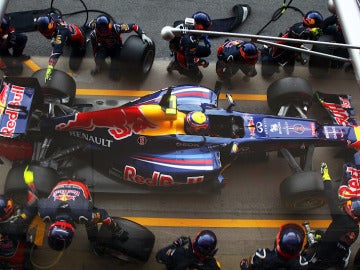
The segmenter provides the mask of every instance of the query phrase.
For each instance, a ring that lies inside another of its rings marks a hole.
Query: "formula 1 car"
[[[322,181],[320,175],[311,169],[311,157],[315,146],[340,146],[357,147],[359,133],[355,120],[351,118],[352,109],[349,96],[328,95],[316,92],[317,98],[332,115],[336,124],[322,124],[306,117],[306,111],[313,101],[313,91],[306,80],[295,77],[283,78],[272,83],[267,90],[268,104],[277,115],[270,115],[246,113],[233,110],[234,102],[228,93],[228,108],[218,108],[218,98],[221,86],[217,84],[214,90],[197,85],[180,85],[163,89],[116,107],[96,109],[93,104],[82,104],[76,101],[75,95],[76,87],[74,80],[64,72],[55,69],[52,79],[46,87],[40,87],[39,82],[43,76],[43,69],[29,78],[5,77],[1,83],[0,102],[0,154],[14,163],[6,178],[4,191],[14,198],[19,194],[26,194],[26,186],[23,181],[23,172],[26,165],[34,172],[36,185],[40,195],[47,195],[58,180],[66,178],[83,179],[93,192],[122,192],[124,185],[147,192],[192,189],[218,192],[225,184],[224,171],[237,157],[251,153],[261,152],[280,151],[287,160],[294,173],[283,181],[280,188],[281,197],[287,207],[294,209],[314,208],[324,204]],[[207,134],[188,134],[186,127],[186,119],[190,112],[202,112],[210,122]],[[300,156],[300,166],[294,159]]]

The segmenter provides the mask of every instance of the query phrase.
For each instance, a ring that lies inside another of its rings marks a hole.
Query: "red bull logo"
[[[179,185],[183,183],[178,183],[174,181],[173,177],[171,175],[163,174],[159,172],[155,171],[153,172],[151,177],[145,177],[138,174],[137,173],[137,169],[131,166],[127,165],[125,167],[123,178],[126,181],[132,182],[138,184],[143,184],[151,186],[170,186]],[[204,180],[204,176],[197,176],[193,177],[187,177],[187,182],[184,184],[195,184],[202,183]]]
[[[89,131],[92,131],[96,128],[107,128],[110,136],[116,140],[120,140],[128,137],[133,134],[137,134],[146,129],[152,129],[156,127],[156,125],[150,122],[144,115],[140,109],[140,107],[130,107],[126,108],[114,108],[106,110],[87,112],[80,112],[75,114],[74,120],[70,120],[66,123],[58,124],[54,129],[61,131],[68,131],[78,129]]]
[[[52,194],[54,201],[58,200],[63,201],[68,201],[73,200],[73,201],[78,197],[80,196],[80,192],[76,190],[58,189],[59,190],[54,190]]]
[[[329,109],[332,113],[337,124],[345,126],[350,125],[352,124],[347,120],[349,120],[349,116],[346,110],[343,109],[348,107],[347,106],[345,102],[345,107],[337,104],[331,103],[323,102],[323,105]]]
[[[23,87],[12,85],[10,88],[10,84],[5,84],[4,82],[4,86],[1,93],[0,98],[1,111],[2,119],[7,121],[1,123],[1,128],[0,132],[1,136],[8,137],[12,137],[15,132],[16,127],[20,109],[13,107],[6,106],[6,101],[9,91],[12,95],[12,99],[7,104],[10,105],[20,106],[23,99],[24,95],[25,88]]]
[[[342,199],[347,200],[353,198],[360,198],[360,185],[359,180],[360,172],[358,169],[351,167],[347,167],[346,172],[350,174],[350,178],[347,183],[347,185],[341,185],[338,190],[338,194],[340,199]]]

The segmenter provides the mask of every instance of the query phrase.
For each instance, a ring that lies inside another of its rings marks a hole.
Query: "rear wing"
[[[1,82],[0,89],[0,137],[10,138],[14,138],[26,132],[28,120],[30,118],[33,101],[38,102],[38,96],[40,95],[35,93],[41,93],[39,84],[36,78],[32,78],[5,77]],[[39,91],[36,91],[37,87]]]
[[[334,124],[346,126],[358,126],[356,119],[354,118],[355,114],[355,111],[351,104],[351,96],[347,95],[327,94],[319,92],[315,92],[315,96],[320,103],[325,109],[328,113],[332,119]]]

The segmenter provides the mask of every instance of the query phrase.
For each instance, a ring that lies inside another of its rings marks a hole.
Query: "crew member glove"
[[[144,34],[146,33],[142,33],[141,37],[143,42],[145,43],[146,42],[150,45],[152,45],[153,42],[152,41],[147,35]]]
[[[24,182],[29,186],[33,184],[34,182],[34,176],[32,171],[28,169],[28,167],[27,165],[24,171],[23,178],[24,176]]]
[[[321,29],[316,27],[317,28],[311,28],[310,31],[313,36],[313,37],[317,38],[322,34],[322,30]]]
[[[48,65],[46,72],[45,79],[45,83],[49,80],[50,80],[54,67],[52,65]]]
[[[322,177],[323,180],[326,181],[331,180],[331,177],[330,177],[327,164],[324,161],[321,165],[321,170],[320,170]]]
[[[208,39],[208,35],[203,35],[203,37],[204,43],[206,47],[211,48],[211,42],[209,38]]]
[[[172,243],[177,247],[180,247],[185,245],[189,243],[190,243],[190,241],[189,237],[182,236],[180,237]]]
[[[241,270],[245,270],[249,269],[249,267],[248,260],[246,259],[242,259],[240,263],[240,268]]]
[[[205,68],[209,66],[209,62],[205,59],[195,59],[196,62],[198,66],[201,66]]]

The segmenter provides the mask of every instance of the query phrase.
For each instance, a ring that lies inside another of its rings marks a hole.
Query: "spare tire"
[[[47,69],[41,69],[33,73],[32,77],[37,78],[41,87],[45,102],[59,102],[59,103],[71,105],[75,97],[76,93],[76,82],[71,76],[64,72],[56,69],[53,70],[51,77],[52,78],[45,83],[44,79]]]
[[[121,57],[120,55],[122,70],[122,74],[123,74],[129,77],[134,77],[138,79],[139,77],[142,79],[146,77],[150,71],[154,61],[155,55],[155,46],[154,41],[151,45],[146,42],[143,42],[139,36],[135,35],[131,35],[126,40],[121,51]]]

